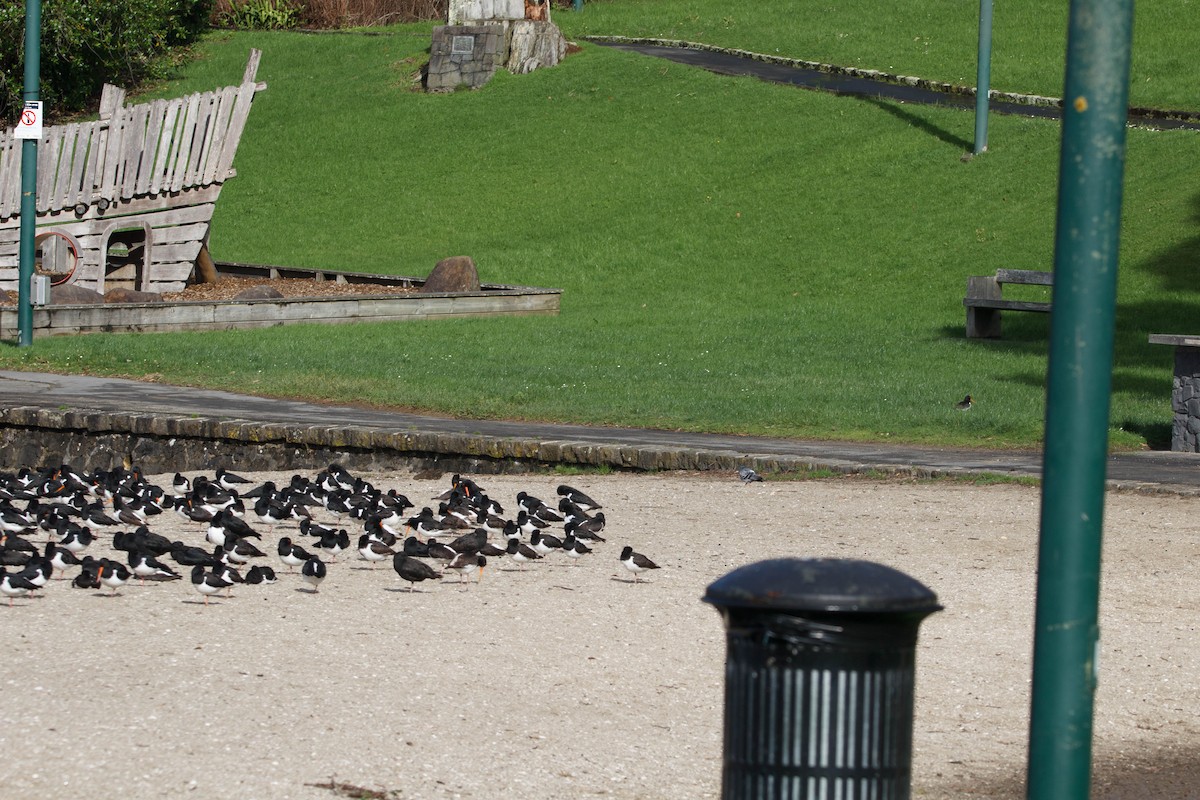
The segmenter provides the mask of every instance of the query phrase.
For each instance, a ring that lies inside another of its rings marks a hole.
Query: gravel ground
[[[0,637],[5,649],[0,725],[0,783],[5,800],[95,794],[133,799],[173,797],[330,798],[330,786],[370,789],[377,797],[696,798],[716,796],[720,782],[724,633],[719,615],[700,600],[708,584],[737,566],[772,557],[851,557],[878,561],[906,572],[932,588],[946,608],[922,624],[918,654],[914,760],[915,798],[1023,798],[1039,493],[1028,487],[854,480],[743,484],[731,476],[585,476],[567,479],[605,505],[608,540],[575,566],[556,556],[521,571],[505,558],[488,564],[481,583],[427,582],[410,593],[387,564],[373,568],[350,551],[330,565],[327,581],[314,593],[274,557],[274,543],[288,528],[262,534],[278,584],[242,587],[206,607],[189,581],[123,587],[115,597],[53,581],[42,596],[0,607]],[[1200,797],[1200,648],[1192,570],[1200,548],[1200,499],[1114,493],[1107,502],[1101,668],[1096,707],[1096,799]],[[521,489],[550,500],[560,479],[544,476],[477,476],[479,483],[511,513]],[[420,508],[449,485],[405,475],[367,475],[376,485],[405,492]],[[622,545],[631,544],[664,567],[635,584],[617,562]],[[201,544],[204,526],[166,513],[152,527],[166,536]]]

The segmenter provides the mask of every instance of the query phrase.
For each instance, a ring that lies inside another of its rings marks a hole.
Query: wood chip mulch
[[[223,277],[214,283],[200,283],[187,286],[183,291],[163,293],[163,300],[167,302],[195,301],[208,302],[231,300],[239,293],[253,286],[267,285],[277,290],[286,298],[326,298],[343,296],[412,294],[418,292],[417,288],[386,284],[352,283],[341,283],[333,281],[317,281],[305,279],[284,279]]]

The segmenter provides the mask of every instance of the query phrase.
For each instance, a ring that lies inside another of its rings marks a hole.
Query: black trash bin
[[[935,594],[916,580],[890,567],[867,561],[844,559],[775,559],[740,567],[710,585],[703,599],[719,609],[727,625],[727,648],[722,797],[726,800],[785,798],[792,800],[905,800],[910,797],[915,654],[918,626],[926,616],[941,609]]]

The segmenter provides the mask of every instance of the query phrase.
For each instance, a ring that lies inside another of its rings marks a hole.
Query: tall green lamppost
[[[1029,800],[1085,800],[1089,794],[1099,631],[1098,618],[1102,528],[1107,455],[1120,221],[1132,34],[1133,0],[1071,0],[1064,95],[1047,391],[1044,470],[1039,549],[1027,792]]]
[[[25,347],[32,345],[32,310],[31,287],[35,255],[37,160],[37,138],[25,138],[22,147],[18,288],[18,346]],[[26,0],[23,100],[27,103],[38,101],[40,96],[40,32],[41,0]]]

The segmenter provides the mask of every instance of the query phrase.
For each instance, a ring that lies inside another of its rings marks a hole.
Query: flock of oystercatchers
[[[264,529],[273,537],[281,526],[294,526],[296,536],[280,535],[275,551],[281,566],[296,572],[317,594],[331,563],[353,547],[358,557],[374,566],[387,559],[411,592],[417,583],[457,572],[460,584],[474,571],[479,582],[489,558],[509,558],[521,568],[559,552],[577,563],[602,542],[606,522],[601,504],[569,485],[558,485],[555,507],[524,491],[516,494],[516,514],[512,517],[473,480],[454,474],[449,489],[415,515],[412,502],[394,489],[384,491],[335,463],[311,478],[295,474],[285,487],[270,481],[258,483],[222,469],[189,479],[177,472],[169,489],[153,484],[135,466],[83,473],[67,465],[46,469],[23,468],[15,474],[0,473],[0,591],[9,601],[38,591],[70,569],[79,568],[71,583],[76,588],[118,591],[128,581],[177,581],[190,569],[190,581],[207,606],[210,597],[230,593],[236,584],[273,584],[278,578],[262,548]],[[170,512],[202,525],[204,544],[188,544],[153,532],[155,516]],[[638,583],[642,572],[659,568],[652,560],[625,545],[618,559]],[[124,561],[92,555],[88,549],[110,530],[112,550],[127,554]],[[40,531],[47,539],[41,548],[29,540]],[[349,528],[362,528],[353,546]]]

